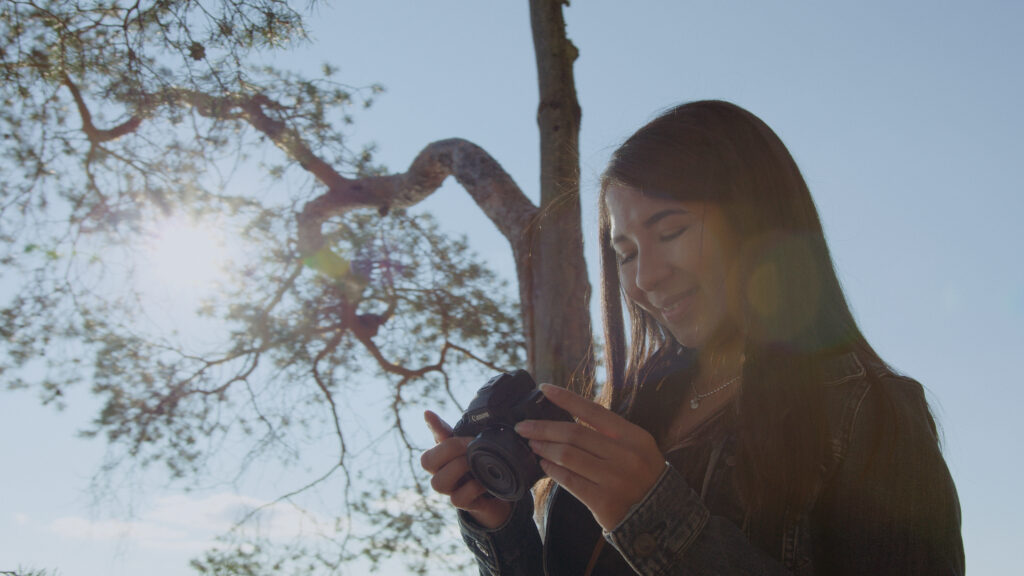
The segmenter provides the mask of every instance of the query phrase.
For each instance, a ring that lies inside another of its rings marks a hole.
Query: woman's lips
[[[664,318],[668,321],[678,320],[688,315],[693,307],[698,288],[696,287],[685,292],[666,301],[666,304],[660,307],[661,312]]]

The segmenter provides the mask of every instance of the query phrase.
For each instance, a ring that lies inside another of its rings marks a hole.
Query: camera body
[[[514,425],[523,420],[551,420],[575,422],[570,414],[552,403],[543,395],[530,375],[524,369],[500,374],[490,379],[479,391],[453,430],[455,436],[475,437],[467,449],[470,472],[494,497],[508,501],[520,500],[537,481],[545,475],[539,465],[539,459],[531,450],[526,440],[514,432]]]

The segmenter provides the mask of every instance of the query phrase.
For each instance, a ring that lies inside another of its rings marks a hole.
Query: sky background
[[[1024,212],[1024,110],[1024,34],[1024,2],[683,2],[578,0],[565,10],[569,35],[581,52],[574,71],[582,110],[581,151],[586,250],[596,286],[596,180],[612,150],[633,131],[667,107],[692,99],[723,98],[751,110],[775,129],[797,159],[818,206],[836,265],[860,325],[881,355],[897,369],[923,382],[943,432],[945,455],[960,493],[968,568],[971,574],[1005,574],[1019,563],[1024,498],[1020,498],[1022,379],[1018,367],[1024,347],[1024,286],[1019,219]],[[388,90],[372,109],[358,116],[353,138],[378,143],[378,161],[402,171],[427,142],[458,135],[487,149],[534,199],[539,178],[536,74],[526,1],[376,0],[369,2],[334,2],[316,10],[311,44],[273,61],[278,65],[313,70],[325,61],[340,67],[339,79],[354,86],[381,82]],[[119,506],[95,505],[88,484],[102,461],[103,445],[74,437],[95,412],[96,403],[79,394],[64,413],[41,407],[32,392],[5,393],[0,398],[0,571],[23,565],[57,570],[66,575],[184,574],[190,559],[229,523],[231,511],[265,498],[220,486],[187,494],[154,474],[148,486],[127,487]],[[512,259],[506,244],[458,186],[450,182],[423,204],[452,232],[468,234],[474,248],[512,279]],[[284,528],[302,520],[285,516],[275,519]]]

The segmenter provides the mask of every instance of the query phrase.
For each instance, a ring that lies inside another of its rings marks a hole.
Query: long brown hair
[[[599,236],[601,260],[601,290],[607,379],[600,401],[657,434],[666,417],[678,410],[678,402],[640,402],[644,394],[656,394],[652,386],[644,386],[650,375],[679,353],[680,346],[647,312],[624,297],[611,240],[611,223],[605,201],[606,189],[614,183],[657,197],[714,202],[721,207],[741,249],[728,292],[730,308],[744,331],[745,358],[742,389],[737,401],[738,450],[737,483],[748,506],[756,513],[778,520],[788,510],[799,510],[811,502],[820,472],[828,433],[821,388],[823,360],[837,353],[855,352],[862,361],[884,365],[858,328],[836,276],[817,210],[797,165],[780,139],[763,121],[741,107],[722,101],[696,101],[672,108],[637,131],[616,150],[602,178],[599,208]],[[629,310],[629,339],[625,333],[622,306],[624,298]]]

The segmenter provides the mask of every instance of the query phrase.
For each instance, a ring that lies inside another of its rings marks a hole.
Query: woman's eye
[[[631,261],[636,257],[635,253],[625,254],[620,254],[616,253],[618,263],[620,266],[625,264]]]
[[[683,227],[672,232],[659,236],[659,241],[668,241],[676,238],[682,235],[689,227]]]

